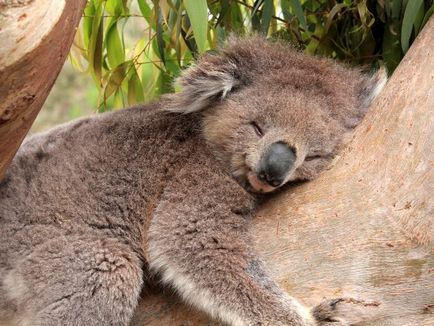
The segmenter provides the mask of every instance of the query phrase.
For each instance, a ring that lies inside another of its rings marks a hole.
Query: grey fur
[[[312,314],[280,289],[267,275],[266,269],[250,247],[249,223],[262,194],[252,191],[263,186],[252,187],[255,166],[264,150],[273,142],[284,141],[296,149],[297,160],[286,181],[313,178],[328,164],[345,138],[362,118],[376,88],[369,77],[325,59],[310,58],[284,45],[254,37],[245,39],[232,39],[219,55],[205,55],[180,78],[183,92],[168,96],[155,103],[79,120],[27,139],[18,152],[0,186],[0,321],[13,321],[20,325],[127,325],[131,319],[146,275],[158,275],[163,283],[175,287],[183,298],[216,318],[233,325],[316,325],[334,318],[336,301],[321,304]],[[254,120],[264,129],[264,136],[260,139],[250,124]]]

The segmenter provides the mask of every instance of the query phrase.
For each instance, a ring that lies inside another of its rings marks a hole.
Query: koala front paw
[[[375,318],[379,311],[378,310],[381,303],[376,301],[369,302],[352,298],[336,298],[338,299],[325,300],[316,306],[312,308],[311,312],[319,326],[345,326],[354,325]]]
[[[319,325],[323,326],[328,325],[340,326],[349,325],[342,317],[339,313],[338,305],[346,300],[342,298],[337,298],[330,300],[325,300],[313,308],[312,309],[312,314],[315,319]]]

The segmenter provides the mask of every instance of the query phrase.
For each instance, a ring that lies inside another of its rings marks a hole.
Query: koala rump
[[[18,152],[0,185],[0,322],[27,325],[125,325],[130,322],[146,275],[156,277],[162,284],[174,287],[184,300],[229,325],[318,325],[327,320],[342,320],[335,313],[339,299],[324,303],[313,313],[287,294],[269,277],[263,264],[252,249],[248,227],[260,197],[291,181],[312,179],[325,168],[362,118],[371,102],[384,84],[384,71],[369,77],[354,69],[348,69],[326,59],[310,58],[284,44],[270,42],[258,37],[243,39],[232,38],[219,54],[205,54],[178,79],[182,92],[165,96],[157,102],[75,121],[27,139]]]

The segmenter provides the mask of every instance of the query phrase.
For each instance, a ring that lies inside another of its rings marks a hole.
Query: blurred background
[[[391,75],[434,10],[433,0],[265,0],[89,0],[86,7],[69,56],[49,96],[31,130],[32,133],[42,131],[50,127],[79,117],[122,108],[142,102],[148,102],[165,93],[174,91],[173,80],[203,52],[215,50],[232,33],[240,34],[259,33],[267,37],[283,39],[308,54],[330,57],[350,65],[361,65],[366,69],[375,69],[384,64]]]

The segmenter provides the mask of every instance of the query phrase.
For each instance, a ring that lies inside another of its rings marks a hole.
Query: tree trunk
[[[323,298],[346,297],[352,298],[351,303],[366,320],[366,325],[434,325],[434,86],[434,18],[431,18],[356,132],[351,143],[328,171],[324,172],[317,180],[297,186],[276,196],[264,205],[256,219],[254,230],[257,248],[266,262],[274,277],[284,289],[308,305],[313,305]],[[218,325],[208,321],[206,317],[178,303],[177,298],[147,293],[137,311],[134,325]]]
[[[86,0],[0,0],[0,94],[0,178],[1,178],[32,124],[44,102],[63,64],[71,46]]]

